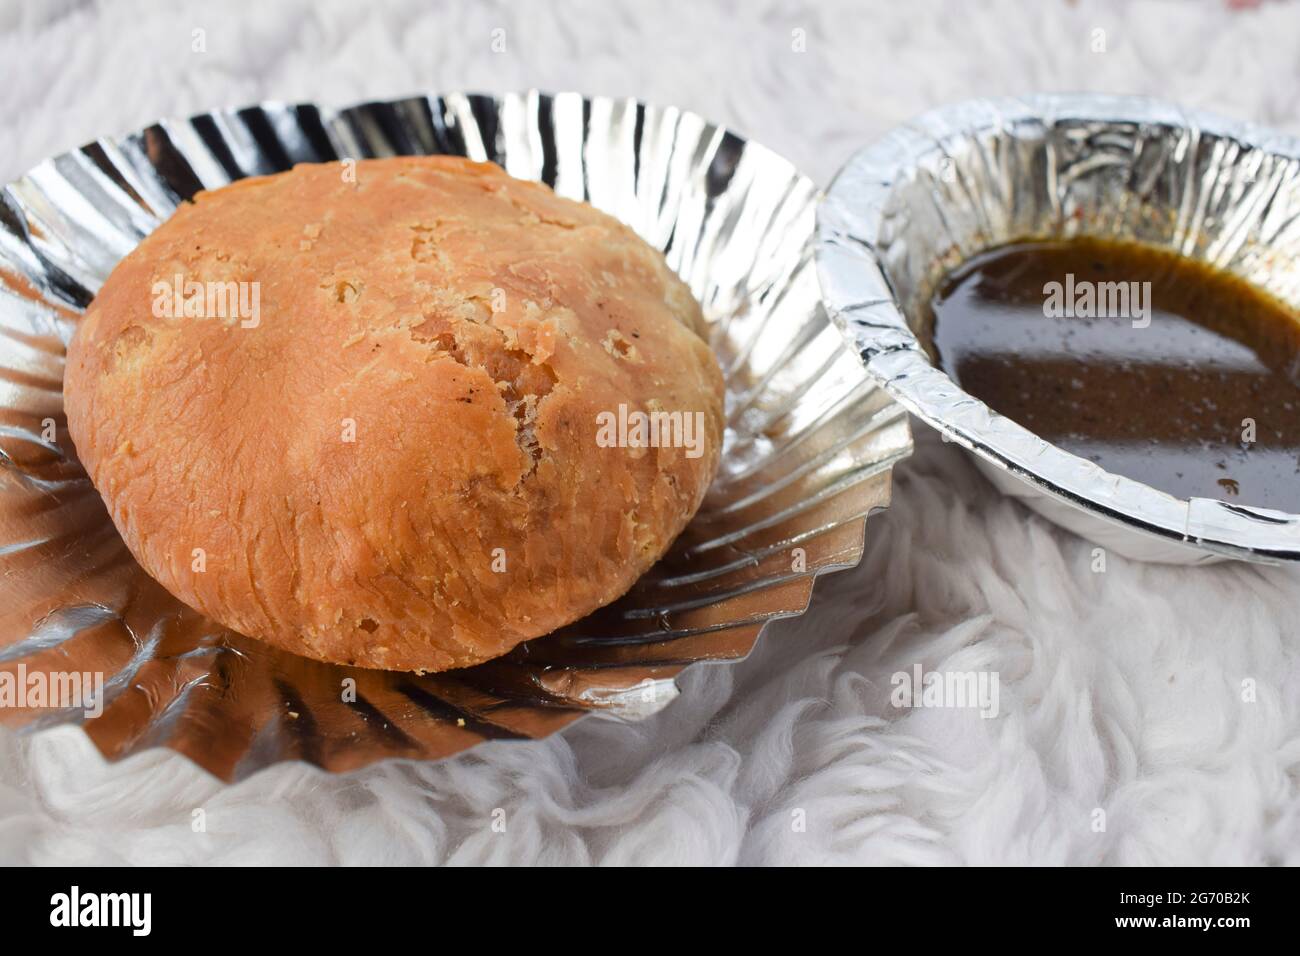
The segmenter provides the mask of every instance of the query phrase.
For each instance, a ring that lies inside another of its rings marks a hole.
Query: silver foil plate
[[[872,377],[911,412],[976,454],[979,467],[1001,488],[1065,527],[1133,558],[1198,564],[1230,557],[1272,563],[1300,560],[1300,516],[1208,498],[1182,499],[1103,469],[1040,438],[966,393],[929,361],[921,333],[924,302],[942,276],[978,252],[1013,240],[1087,235],[1135,241],[1162,247],[1240,276],[1294,307],[1300,306],[1300,141],[1251,126],[1144,98],[1087,95],[1041,95],[960,103],[926,114],[854,155],[839,173],[818,212],[816,257],[825,303]]]
[[[541,737],[590,712],[634,719],[656,712],[676,696],[675,676],[690,663],[744,658],[768,621],[805,610],[815,575],[860,561],[866,516],[888,502],[891,466],[912,450],[905,412],[870,380],[820,305],[811,249],[817,188],[781,157],[689,112],[621,100],[532,92],[497,97],[456,93],[337,108],[273,103],[159,123],[49,159],[4,189],[0,213],[0,677],[104,674],[102,714],[87,716],[87,709],[0,705],[0,721],[29,730],[75,721],[110,759],[161,745],[179,751],[219,777],[234,780],[281,761],[303,760],[330,770],[347,770],[386,758],[432,759],[458,753],[485,739]],[[721,466],[700,513],[661,562],[620,601],[565,629],[477,667],[426,676],[333,666],[293,656],[226,630],[176,600],[136,566],[75,456],[61,407],[64,349],[83,310],[115,264],[187,197],[243,177],[347,157],[451,153],[498,163],[514,176],[547,182],[561,195],[592,203],[623,220],[661,250],[701,301],[727,382],[727,428]]]

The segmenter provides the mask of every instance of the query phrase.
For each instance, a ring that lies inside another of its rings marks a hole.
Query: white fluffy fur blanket
[[[773,627],[751,660],[689,672],[682,697],[658,718],[637,726],[592,718],[545,742],[492,744],[443,765],[386,765],[341,778],[286,765],[227,789],[168,752],[107,766],[79,731],[66,728],[27,738],[0,731],[0,861],[14,863],[1030,863],[1047,864],[1300,863],[1300,575],[1239,565],[1192,569],[1135,565],[1112,556],[1104,574],[1090,570],[1090,545],[1057,531],[991,490],[956,449],[919,433],[917,456],[898,471],[894,508],[870,521],[868,556],[860,570],[823,579],[808,616]],[[428,90],[541,88],[625,95],[689,107],[781,151],[824,184],[849,152],[903,119],[949,99],[1037,90],[1098,90],[1153,94],[1300,132],[1300,8],[1280,3],[1234,12],[1224,2],[781,2],[361,3],[139,3],[38,2],[0,5],[0,172],[7,181],[44,156],[156,119],[271,98],[345,102]],[[898,709],[890,703],[892,673],[923,668],[1000,674],[999,716],[983,720],[974,709]],[[191,832],[191,810],[206,810],[207,833]],[[207,53],[191,52],[193,29],[206,29]],[[507,50],[494,54],[490,37],[504,28]],[[505,810],[505,833],[491,828],[494,809]],[[1255,701],[1242,701],[1244,679],[1255,681]],[[1105,30],[1105,52],[1093,52],[1096,30]]]

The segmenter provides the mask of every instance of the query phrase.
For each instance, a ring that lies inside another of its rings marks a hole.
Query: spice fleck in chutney
[[[1136,244],[1094,239],[1022,242],[995,248],[968,261],[942,282],[929,303],[934,359],[962,389],[1045,440],[1112,471],[1181,497],[1206,497],[1300,513],[1300,314],[1243,280],[1171,252]]]

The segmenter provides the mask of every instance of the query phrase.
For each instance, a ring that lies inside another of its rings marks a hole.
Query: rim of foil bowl
[[[978,462],[1003,489],[1021,482],[1055,500],[1044,514],[1090,538],[1088,528],[1138,532],[1155,546],[1153,535],[1177,553],[1199,554],[1192,563],[1232,558],[1269,563],[1300,561],[1300,515],[1206,498],[1179,498],[1063,450],[973,398],[932,363],[907,314],[920,317],[916,302],[943,275],[982,250],[1017,239],[1120,234],[1224,266],[1254,282],[1267,275],[1269,240],[1281,241],[1286,224],[1267,220],[1267,208],[1289,192],[1300,211],[1300,140],[1250,124],[1144,97],[1083,94],[1042,94],[960,102],[924,114],[854,154],[836,176],[818,209],[815,254],[824,303],[872,377],[913,414],[980,457]],[[1039,201],[1057,229],[1014,234],[1023,215],[1011,206],[1025,179],[1042,172]],[[1107,189],[1123,188],[1144,198],[1163,184],[1181,186],[1166,216],[1155,216],[1138,201],[1119,211],[1106,205]],[[927,262],[908,241],[915,222],[945,233],[946,248],[932,249]],[[1245,209],[1254,217],[1213,217],[1225,179],[1241,188],[1233,213]],[[1155,157],[1142,153],[1154,141],[1166,147]],[[1295,276],[1283,297],[1296,306]],[[1025,153],[1036,153],[1037,166],[1023,166]],[[929,269],[926,283],[915,282],[917,269]],[[957,196],[974,208],[958,210]],[[1148,559],[1187,561],[1186,557]]]

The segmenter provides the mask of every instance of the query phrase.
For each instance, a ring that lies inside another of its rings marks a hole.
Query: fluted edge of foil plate
[[[1300,516],[1208,498],[1182,499],[1113,473],[1045,441],[971,396],[932,364],[915,330],[921,299],[945,273],[980,251],[1012,240],[1093,235],[1157,244],[1239,275],[1293,306],[1300,306],[1300,139],[1149,98],[1085,94],[1048,94],[961,102],[925,114],[851,156],[828,190],[817,215],[816,261],[825,304],[874,379],[911,412],[975,454],[1003,487],[1024,483],[1062,504],[1043,511],[1050,517],[1081,512],[1075,531],[1107,526],[1139,556],[1196,563],[1233,558],[1272,564],[1300,560]]]
[[[4,189],[0,203],[0,674],[103,674],[102,710],[0,707],[0,722],[28,730],[79,723],[104,755],[114,760],[155,747],[172,748],[223,780],[238,780],[275,763],[296,760],[344,772],[386,758],[439,759],[486,740],[541,738],[592,712],[635,720],[657,712],[677,695],[676,676],[693,662],[740,660],[749,653],[768,621],[804,612],[817,574],[854,566],[861,560],[867,515],[889,503],[891,466],[912,450],[906,415],[866,374],[821,306],[811,250],[818,189],[780,156],[688,111],[622,99],[530,92],[498,96],[462,93],[420,96],[341,108],[272,102],[159,123],[125,136],[102,139],[43,162]],[[563,630],[478,667],[427,676],[339,667],[280,652],[218,626],[172,598],[133,562],[75,456],[62,411],[62,360],[77,319],[115,264],[186,198],[240,178],[351,157],[451,153],[498,163],[514,176],[549,183],[560,195],[589,202],[621,219],[660,250],[701,301],[727,382],[727,424],[721,468],[697,517],[661,562],[620,601]]]

